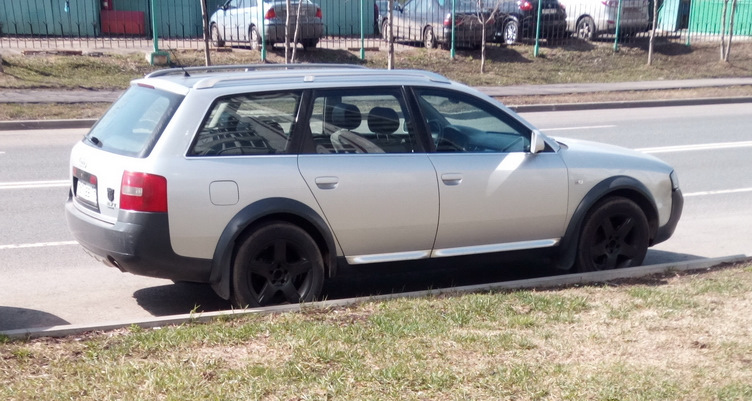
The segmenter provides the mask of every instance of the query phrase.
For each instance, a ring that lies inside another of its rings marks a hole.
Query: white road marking
[[[543,128],[539,129],[543,132],[552,131],[560,131],[577,130],[596,129],[609,128],[613,128],[617,126],[615,125],[602,125],[600,126],[592,126],[572,127],[550,128]]]
[[[644,148],[634,149],[644,153],[662,153],[681,152],[688,151],[709,150],[728,149],[737,148],[752,147],[752,141],[743,141],[741,142],[711,143],[707,144],[683,145],[662,147]]]
[[[689,193],[682,195],[686,198],[687,197],[701,196],[716,195],[731,194],[748,192],[752,192],[752,188],[741,188],[737,189],[725,190],[707,191],[704,191]]]
[[[65,246],[76,245],[79,243],[76,241],[62,241],[58,242],[46,242],[38,243],[18,244],[0,245],[0,250],[20,249],[35,248],[47,247],[60,246]]]
[[[17,189],[40,188],[65,187],[70,185],[70,182],[67,180],[49,180],[47,181],[34,181],[16,182],[12,182],[0,183],[0,190],[7,189]]]

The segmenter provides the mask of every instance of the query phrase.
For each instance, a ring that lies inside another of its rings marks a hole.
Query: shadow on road
[[[568,273],[553,270],[549,262],[540,258],[531,262],[529,256],[515,255],[501,257],[497,256],[478,256],[436,260],[364,265],[352,267],[342,267],[336,277],[326,281],[321,298],[330,300],[386,294],[416,291],[526,279]],[[163,316],[196,312],[208,312],[232,309],[232,305],[215,294],[209,285],[188,283],[177,284],[146,288],[135,292],[134,296],[140,306],[154,316]],[[655,264],[704,259],[700,256],[662,251],[650,250],[644,264]]]
[[[39,327],[49,327],[70,324],[67,321],[55,315],[45,312],[37,310],[22,308],[0,306],[0,331],[5,331],[30,328]]]

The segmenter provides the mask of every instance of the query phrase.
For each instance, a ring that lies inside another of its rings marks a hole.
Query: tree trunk
[[[728,43],[727,43],[723,60],[724,62],[728,62],[729,58],[733,35],[735,14],[737,6],[737,0],[732,0],[731,13],[729,26],[729,30]]]
[[[394,39],[393,32],[393,28],[394,0],[389,0],[388,3],[389,10],[388,13],[388,24],[386,36],[388,44],[388,69],[391,70],[395,68]]]
[[[297,46],[296,45],[298,39],[300,24],[300,17],[301,9],[303,2],[299,1],[296,13],[296,22],[292,45],[293,45],[291,60],[292,63],[295,63],[295,58]]]
[[[285,64],[288,64],[290,59],[289,56],[290,45],[289,41],[290,25],[291,0],[286,0],[286,12],[285,35]]]
[[[203,29],[204,42],[205,54],[205,66],[211,66],[211,62],[209,42],[210,36],[208,20],[209,16],[208,16],[206,0],[200,0],[201,4],[202,19]]]
[[[720,57],[723,62],[725,56],[726,50],[725,48],[726,44],[725,40],[726,20],[728,4],[728,0],[724,0],[723,4],[721,20],[721,52]]]
[[[649,41],[648,64],[650,66],[652,65],[653,55],[655,36],[657,28],[657,21],[658,5],[658,1],[656,0],[653,3],[653,16],[652,27]]]

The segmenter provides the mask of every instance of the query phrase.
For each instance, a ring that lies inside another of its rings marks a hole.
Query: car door
[[[230,3],[230,7],[227,9],[225,18],[226,26],[225,30],[228,40],[233,41],[239,41],[243,39],[245,28],[243,22],[243,18],[245,3],[249,0],[234,0]]]
[[[360,88],[343,90],[314,90],[310,116],[307,126],[310,130],[310,139],[299,157],[299,169],[308,186],[319,204],[348,262],[354,264],[426,258],[430,255],[438,223],[438,191],[435,172],[422,143],[418,143],[414,123],[410,118],[401,88]]]
[[[530,153],[531,129],[510,114],[488,101],[456,91],[429,89],[416,89],[415,93],[435,145],[435,152],[429,156],[437,172],[440,198],[440,218],[433,256],[447,256],[535,248],[555,245],[564,233],[568,197],[567,170],[559,155],[551,150],[535,153]]]

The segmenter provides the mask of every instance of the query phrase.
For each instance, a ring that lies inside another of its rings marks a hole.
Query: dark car
[[[510,44],[518,42],[523,38],[535,38],[539,4],[542,4],[540,37],[545,38],[562,37],[566,31],[566,13],[564,7],[556,0],[502,0],[499,7],[496,23],[495,41]]]

